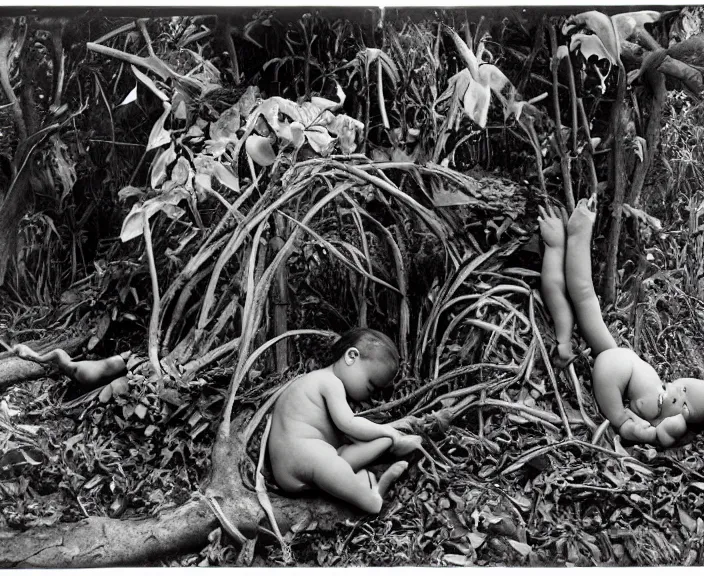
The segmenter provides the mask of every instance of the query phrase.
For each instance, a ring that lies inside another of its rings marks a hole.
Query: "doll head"
[[[391,339],[378,331],[366,328],[355,328],[342,335],[335,343],[332,348],[333,370],[335,374],[342,382],[349,397],[356,401],[367,400],[375,390],[387,387],[393,380],[399,366],[399,355],[395,345]]]
[[[695,423],[704,422],[704,380],[689,378],[682,378],[674,381],[666,386],[666,393],[664,396],[662,406],[662,418],[678,414],[682,414],[688,423]]]

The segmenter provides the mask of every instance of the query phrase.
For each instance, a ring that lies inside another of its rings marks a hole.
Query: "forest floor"
[[[704,439],[693,433],[674,449],[658,451],[648,446],[623,446],[609,430],[602,441],[592,445],[587,426],[572,426],[572,439],[561,428],[502,408],[474,408],[450,421],[444,408],[453,406],[448,400],[424,416],[422,434],[431,458],[415,457],[378,517],[364,516],[329,533],[290,534],[295,564],[315,566],[470,565],[611,565],[696,564],[704,562],[700,545],[704,527]],[[5,393],[0,411],[2,458],[0,462],[0,489],[3,494],[0,528],[18,529],[74,521],[91,514],[133,519],[184,503],[206,475],[230,370],[219,368],[202,375],[194,384],[180,386],[177,393],[158,394],[154,385],[142,377],[131,378],[130,394],[102,403],[95,394],[71,399],[71,385],[66,378],[46,378],[17,385]],[[680,361],[657,365],[667,376],[704,374],[698,330],[691,320],[677,325]],[[502,399],[538,409],[555,407],[554,395],[539,359],[533,379],[503,391]],[[163,562],[167,565],[225,565],[233,563],[237,550],[226,539],[215,538],[202,552]],[[296,365],[286,375],[257,376],[240,399],[240,406],[258,406],[277,385],[310,367]],[[278,544],[259,544],[251,564],[262,566],[281,565],[284,557]],[[586,395],[586,412],[598,423],[602,421],[592,398],[587,361],[580,358],[576,367]],[[559,388],[568,418],[580,416],[573,388],[558,373]],[[612,330],[624,339],[632,336],[617,313],[610,316]],[[404,416],[403,408],[375,415],[380,420]],[[487,370],[476,381],[500,380],[500,374]],[[23,324],[34,312],[26,309]]]

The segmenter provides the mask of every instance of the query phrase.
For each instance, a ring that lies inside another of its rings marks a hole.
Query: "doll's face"
[[[681,381],[676,381],[672,383],[661,383],[659,390],[642,391],[639,395],[631,399],[631,405],[635,412],[643,418],[651,422],[663,419],[667,417],[683,413],[687,405],[687,399],[686,388]]]
[[[663,403],[662,416],[664,417],[681,413],[687,422],[700,422],[704,421],[704,381],[691,378],[682,378],[674,381],[667,386],[668,392],[667,400]]]
[[[687,402],[686,387],[676,381],[671,383],[666,383],[664,393],[660,396],[661,408],[660,417],[665,418],[676,415],[683,414],[687,420],[688,403]]]

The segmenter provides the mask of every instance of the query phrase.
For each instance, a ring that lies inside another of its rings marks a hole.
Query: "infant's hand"
[[[555,247],[564,247],[565,243],[565,230],[566,212],[561,208],[561,215],[555,211],[548,203],[547,208],[539,207],[539,215],[538,219],[541,235],[546,246]]]
[[[405,455],[421,447],[422,445],[422,437],[415,435],[401,435],[400,437],[396,438],[391,451],[394,455],[401,456]]]
[[[568,235],[574,235],[582,232],[591,231],[596,217],[596,213],[591,211],[589,207],[589,201],[586,199],[581,199],[578,203],[569,219],[567,226]]]
[[[636,415],[627,409],[632,418],[623,423],[619,430],[619,434],[625,439],[633,441],[644,442],[655,444],[657,437],[657,433],[656,428],[646,421]]]

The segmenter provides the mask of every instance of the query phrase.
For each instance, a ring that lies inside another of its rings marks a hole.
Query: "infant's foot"
[[[581,199],[578,203],[569,219],[567,226],[568,235],[575,235],[587,232],[591,232],[595,219],[597,213],[590,211],[587,199]]]
[[[397,440],[391,452],[393,454],[397,456],[402,456],[422,447],[422,437],[415,435],[404,435],[399,439]]]
[[[404,461],[400,461],[395,463],[391,466],[383,473],[378,482],[378,491],[381,497],[383,498],[394,483],[406,470],[408,467],[408,462]]]

